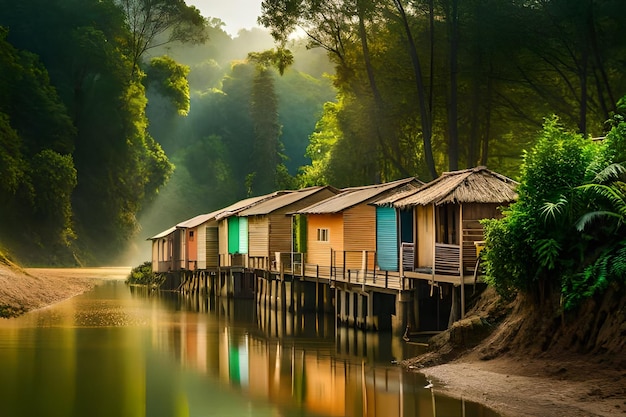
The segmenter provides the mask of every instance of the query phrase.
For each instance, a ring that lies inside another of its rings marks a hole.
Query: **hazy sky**
[[[257,25],[257,18],[261,12],[261,0],[186,0],[186,4],[196,6],[205,17],[213,17],[220,18],[226,25],[224,29],[234,37],[240,29],[244,28],[248,29]]]

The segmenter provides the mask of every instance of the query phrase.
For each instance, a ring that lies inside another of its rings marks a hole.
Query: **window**
[[[194,231],[189,231],[189,239],[190,241],[194,241]]]
[[[324,242],[328,242],[329,238],[329,229],[324,228],[322,229],[317,229],[317,241]]]

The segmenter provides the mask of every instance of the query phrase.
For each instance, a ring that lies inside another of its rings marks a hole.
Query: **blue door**
[[[398,236],[396,216],[396,209],[392,207],[377,207],[376,212],[377,259],[377,264],[381,270],[392,271],[398,271]]]

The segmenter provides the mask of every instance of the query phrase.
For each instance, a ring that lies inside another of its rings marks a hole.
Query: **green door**
[[[239,253],[239,233],[240,235],[239,226],[239,217],[233,216],[228,218],[228,251],[230,254]]]

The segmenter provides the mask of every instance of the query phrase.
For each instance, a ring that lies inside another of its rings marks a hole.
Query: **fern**
[[[626,283],[626,240],[622,240],[615,251],[615,254],[612,259],[610,266],[610,272],[611,276],[617,280],[621,280]]]
[[[555,239],[549,238],[551,239],[542,239],[537,241],[535,250],[537,254],[540,265],[545,268],[549,270],[553,270],[556,265],[556,261],[558,260],[561,247],[559,243]]]
[[[611,246],[604,250],[598,258],[593,263],[589,265],[580,273],[567,277],[563,282],[562,291],[564,295],[565,305],[565,309],[574,309],[583,299],[592,297],[605,290],[611,282],[626,282],[626,240],[623,240],[615,246]]]

